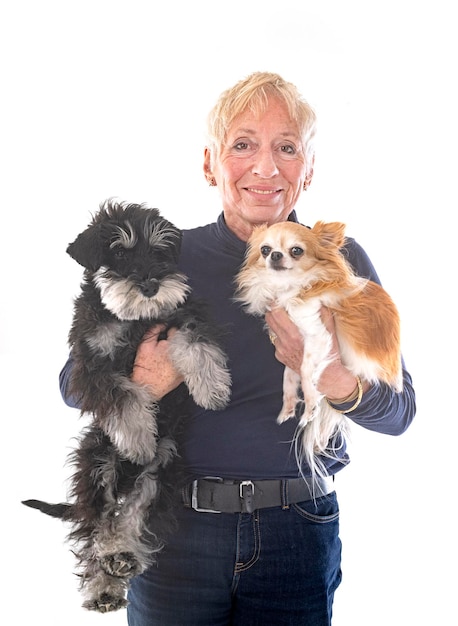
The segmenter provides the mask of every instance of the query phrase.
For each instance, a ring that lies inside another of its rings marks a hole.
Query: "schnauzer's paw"
[[[140,465],[145,465],[152,462],[156,457],[158,446],[158,439],[155,432],[149,432],[140,428],[134,433],[130,433],[128,441],[127,438],[117,445],[119,451],[123,457],[133,463]]]
[[[102,613],[106,613],[116,611],[127,606],[127,599],[123,596],[119,596],[113,595],[109,593],[102,593],[99,597],[86,601],[83,605],[83,607],[89,610],[96,611]]]
[[[185,379],[189,390],[195,402],[203,408],[210,410],[219,410],[225,408],[229,402],[231,395],[231,376],[229,371],[223,366],[212,363],[213,366],[204,368],[205,374],[196,375],[193,373]]]
[[[196,335],[191,329],[191,324],[183,328],[174,335],[170,345],[170,356],[177,370],[182,373],[185,383],[195,403],[203,408],[210,410],[218,410],[226,407],[230,399],[231,393],[231,375],[227,365],[227,358],[224,352],[216,345],[202,340],[201,334]]]
[[[231,380],[229,375],[220,375],[219,378],[211,382],[203,381],[199,388],[194,388],[192,393],[194,401],[200,406],[208,410],[220,410],[225,408],[229,402],[231,394],[230,380]]]
[[[100,558],[100,565],[105,572],[112,576],[119,578],[130,578],[141,572],[141,566],[133,554],[129,552],[118,553],[105,555]]]

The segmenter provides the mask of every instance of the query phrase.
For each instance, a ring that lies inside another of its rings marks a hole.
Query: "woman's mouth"
[[[277,189],[271,189],[269,190],[265,189],[261,189],[249,187],[244,188],[249,192],[261,195],[272,195],[277,193],[281,190]]]

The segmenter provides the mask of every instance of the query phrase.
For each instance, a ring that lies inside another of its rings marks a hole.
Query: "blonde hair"
[[[216,104],[210,112],[207,119],[208,145],[214,159],[224,145],[226,140],[228,130],[236,117],[247,110],[257,114],[262,113],[266,109],[269,97],[277,98],[285,103],[291,119],[296,122],[302,138],[304,153],[308,167],[312,166],[314,153],[313,140],[316,130],[316,116],[314,111],[307,101],[303,98],[294,84],[286,81],[279,74],[266,72],[255,72],[237,83],[232,87],[221,94]]]

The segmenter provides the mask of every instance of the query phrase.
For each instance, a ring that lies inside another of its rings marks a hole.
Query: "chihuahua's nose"
[[[149,298],[154,296],[158,292],[160,284],[158,280],[154,278],[150,278],[152,279],[147,279],[143,281],[140,285],[140,290],[144,296]]]
[[[278,251],[272,251],[271,255],[271,259],[273,262],[277,262],[281,260],[283,256],[282,252]]]

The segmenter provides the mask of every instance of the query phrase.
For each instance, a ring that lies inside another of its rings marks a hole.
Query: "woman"
[[[128,622],[132,626],[228,626],[283,625],[325,626],[331,623],[333,597],[341,578],[340,562],[341,548],[338,532],[338,507],[333,478],[349,461],[343,444],[338,459],[323,459],[330,478],[319,481],[322,497],[312,498],[313,486],[300,475],[310,476],[309,467],[298,468],[291,446],[296,425],[292,419],[279,426],[275,420],[281,408],[284,364],[298,371],[304,349],[302,337],[283,309],[270,311],[265,318],[275,340],[272,346],[260,320],[247,315],[234,300],[234,278],[243,261],[250,232],[258,224],[297,220],[294,209],[300,195],[309,185],[313,176],[315,115],[294,86],[272,73],[255,73],[223,93],[209,117],[209,142],[204,155],[204,173],[210,185],[218,188],[223,209],[216,223],[185,231],[179,267],[187,274],[194,294],[210,302],[215,320],[228,329],[227,348],[233,384],[231,404],[223,411],[213,412],[194,406],[179,444],[189,477],[177,515],[180,526],[159,556],[158,564],[133,580],[129,595]],[[405,431],[415,414],[415,399],[410,376],[404,368],[404,391],[397,395],[384,385],[372,388],[364,382],[362,400],[348,418],[374,431],[398,435]],[[167,340],[158,340],[161,328],[155,327],[139,347],[132,379],[149,386],[156,397],[162,397],[183,382],[169,362]],[[337,358],[323,372],[317,387],[338,409],[347,410],[353,405],[358,382]],[[346,254],[357,273],[378,282],[377,274],[363,249],[353,239],[347,239]],[[325,309],[322,315],[329,330],[333,333],[333,320]]]

